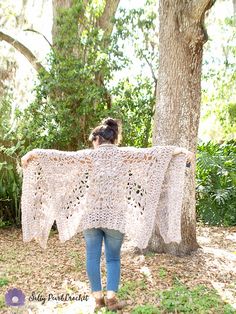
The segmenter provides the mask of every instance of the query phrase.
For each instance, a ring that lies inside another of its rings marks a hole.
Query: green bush
[[[20,203],[21,187],[22,179],[17,170],[20,162],[16,152],[18,150],[20,143],[18,145],[7,148],[3,146],[0,146],[0,152],[1,156],[0,165],[0,221],[0,227],[4,227],[13,224],[20,225]]]
[[[196,188],[197,196],[197,211],[198,219],[209,225],[221,225],[228,226],[236,224],[236,141],[233,140],[226,143],[220,144],[215,144],[211,142],[200,144],[198,147],[197,159],[196,180],[197,184]]]
[[[123,121],[123,146],[148,147],[152,145],[152,122],[154,113],[155,101],[153,85],[150,79],[141,76],[137,76],[135,84],[131,83],[128,78],[120,81],[115,88],[113,88],[112,92],[114,96],[113,111],[115,116],[119,116]]]

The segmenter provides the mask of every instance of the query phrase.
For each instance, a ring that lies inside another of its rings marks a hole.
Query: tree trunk
[[[66,35],[62,34],[61,36],[60,32],[62,31],[61,26],[60,20],[61,18],[61,10],[68,9],[70,9],[73,5],[74,1],[72,0],[54,0],[52,1],[53,9],[53,15],[52,34],[52,43],[54,47],[54,49],[62,50],[63,48],[64,47],[57,46],[57,39],[59,35],[61,37]],[[76,29],[74,26],[74,25],[78,25],[78,20],[76,16],[74,14],[73,19],[71,22],[72,28],[76,30]]]
[[[110,37],[114,25],[112,20],[117,10],[120,0],[106,0],[103,12],[96,20],[96,27],[101,28],[104,32],[104,44],[105,46],[109,44],[109,41],[105,40]],[[71,9],[75,1],[71,0],[53,0],[53,17],[52,36],[52,40],[55,47],[56,38],[57,38],[61,30],[59,20],[60,22],[60,9]],[[77,36],[80,36],[84,28],[83,23],[83,16],[86,11],[86,7],[88,4],[88,0],[83,0],[83,8],[78,14],[78,16],[74,16],[74,20],[70,24],[78,24],[77,32]],[[60,49],[60,47],[57,48]]]
[[[235,18],[236,16],[236,0],[232,0],[233,2],[234,16]]]
[[[110,42],[110,37],[113,30],[114,23],[113,25],[112,18],[114,17],[118,7],[120,0],[107,0],[106,3],[104,10],[101,16],[98,18],[97,23],[97,27],[101,28],[104,32],[104,47],[108,46]],[[104,95],[107,105],[107,109],[111,109],[112,103],[111,97],[104,84],[104,78],[102,74],[103,73],[98,72],[95,76],[95,80],[97,85],[103,87],[105,90],[105,95]]]
[[[114,24],[113,26],[112,18],[114,17],[118,7],[120,0],[107,0],[106,3],[104,10],[102,14],[98,19],[97,22],[97,26],[103,30],[106,37],[108,37],[111,35],[113,28]]]
[[[213,5],[213,1],[207,0],[197,0],[187,1],[183,0],[173,1],[160,0],[159,9],[160,18],[159,37],[159,54],[160,54],[158,79],[159,83],[157,95],[157,101],[154,120],[153,141],[153,145],[171,145],[182,146],[196,154],[200,113],[201,91],[201,73],[203,46],[207,39],[207,35],[204,26],[204,13]],[[182,227],[182,240],[180,244],[174,243],[166,244],[161,237],[158,228],[155,229],[149,243],[147,250],[170,253],[176,255],[184,255],[196,250],[199,246],[196,240],[195,194],[195,159],[190,168],[186,168],[185,189],[183,202],[181,223]]]

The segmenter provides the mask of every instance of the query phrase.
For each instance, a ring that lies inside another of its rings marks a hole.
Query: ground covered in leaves
[[[128,305],[122,313],[144,313],[148,314],[157,313],[236,313],[236,227],[227,228],[215,227],[205,227],[199,226],[197,231],[200,248],[189,256],[183,257],[177,257],[166,254],[158,254],[150,253],[144,256],[136,253],[126,240],[122,246],[121,269],[121,282],[119,296],[127,300]],[[57,232],[51,232],[46,250],[41,249],[35,242],[23,243],[21,230],[16,228],[0,228],[0,313],[34,313],[38,314],[45,313],[71,313],[80,314],[93,313],[94,301],[90,295],[89,282],[86,275],[85,260],[85,243],[82,233],[78,234],[69,241],[63,244],[59,242]],[[25,295],[25,306],[16,308],[5,306],[5,293],[11,288],[17,288],[22,290]],[[105,288],[106,281],[105,260],[103,254],[102,263],[102,281]],[[61,296],[67,295],[75,301],[59,301]],[[214,291],[212,296],[208,291]]]

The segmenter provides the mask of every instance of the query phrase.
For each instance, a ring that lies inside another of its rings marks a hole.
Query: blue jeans
[[[105,248],[106,267],[107,273],[107,281],[106,290],[111,290],[117,292],[120,280],[120,252],[121,246],[123,242],[124,234],[116,230],[104,228],[91,228],[83,231],[84,236],[86,244],[86,268],[87,274],[89,279],[92,292],[98,291],[102,290],[101,280],[100,265],[103,238],[104,238]]]

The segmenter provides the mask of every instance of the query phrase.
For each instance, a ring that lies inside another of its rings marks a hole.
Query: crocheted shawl
[[[181,211],[184,187],[185,169],[187,159],[185,154],[173,155],[176,146],[154,146],[149,148],[119,147],[113,144],[103,144],[94,149],[85,149],[77,151],[60,151],[52,149],[33,149],[39,157],[30,161],[27,167],[23,169],[23,181],[21,202],[23,241],[28,242],[35,239],[42,248],[46,248],[49,235],[52,225],[56,221],[60,241],[65,242],[79,232],[88,228],[94,228],[103,227],[118,230],[126,235],[133,245],[143,248],[147,247],[154,225],[156,224],[165,243],[181,241]]]

